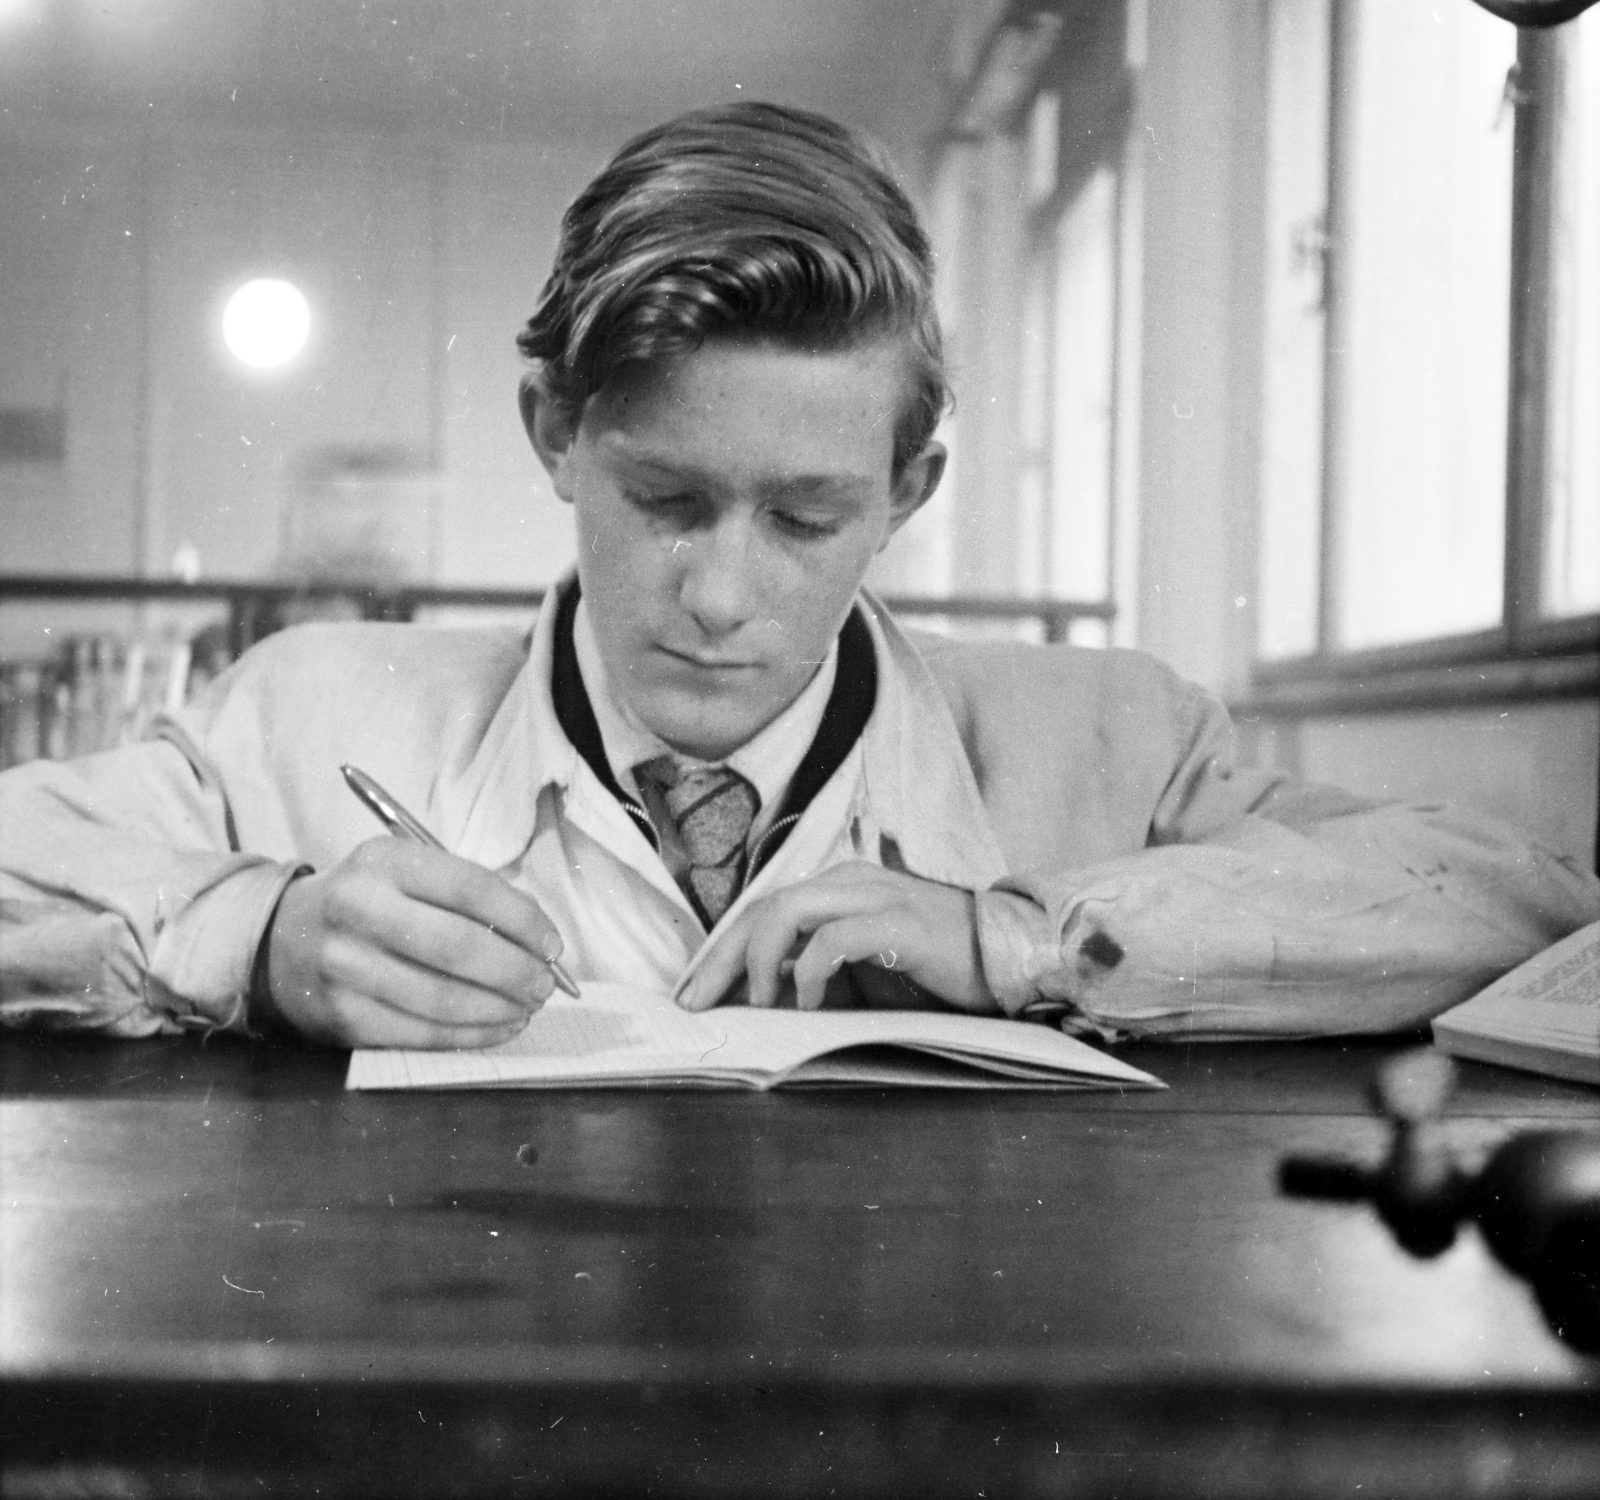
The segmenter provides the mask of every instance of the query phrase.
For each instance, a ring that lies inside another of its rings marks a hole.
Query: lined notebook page
[[[717,1012],[701,1015],[683,1011],[667,998],[613,985],[586,983],[580,1001],[556,992],[517,1038],[498,1047],[468,1052],[361,1050],[353,1053],[347,1088],[383,1088],[479,1086],[689,1078],[730,1073],[728,1081],[757,1080],[775,1065],[766,1047],[744,1057],[743,1068],[726,1057],[728,1028],[716,1024]]]
[[[944,1058],[996,1058],[1010,1077],[1047,1077],[1069,1082],[1159,1087],[1158,1080],[1054,1030],[1018,1022],[940,1012],[842,1011],[804,1013],[725,1007],[698,1014],[682,1011],[667,998],[615,985],[586,983],[581,1000],[555,994],[516,1039],[499,1047],[469,1052],[362,1050],[353,1053],[346,1087],[356,1089],[568,1086],[599,1083],[693,1082],[764,1087],[814,1058],[841,1048],[894,1045],[921,1046]],[[806,1067],[806,1079],[867,1082],[861,1063]],[[905,1062],[883,1070],[877,1081],[903,1082],[916,1054],[907,1053]]]

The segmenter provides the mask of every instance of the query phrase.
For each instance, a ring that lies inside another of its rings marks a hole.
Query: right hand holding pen
[[[504,1041],[519,1033],[556,985],[547,961],[561,952],[561,937],[536,902],[492,872],[459,857],[384,835],[364,843],[331,869],[292,881],[282,897],[271,927],[268,960],[272,1005],[279,1018],[309,1040],[342,1047],[369,1046],[445,1049],[476,1048]]]

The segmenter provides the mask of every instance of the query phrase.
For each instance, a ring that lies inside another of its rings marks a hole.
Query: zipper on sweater
[[[625,810],[634,817],[654,851],[660,854],[660,844],[659,835],[647,811],[641,806],[624,797],[620,799]]]
[[[761,867],[764,855],[772,838],[778,833],[798,822],[801,815],[795,812],[777,820],[761,836],[747,861],[745,874],[740,887],[741,891],[748,886]]]

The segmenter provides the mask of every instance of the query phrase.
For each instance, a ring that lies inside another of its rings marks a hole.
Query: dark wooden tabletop
[[[1386,1131],[1367,1111],[1365,1084],[1394,1043],[1127,1048],[1172,1086],[1163,1094],[971,1094],[925,1092],[345,1094],[342,1056],[185,1038],[121,1044],[14,1035],[0,1038],[0,1342],[6,1494],[909,1494],[1600,1494],[1600,1369],[1549,1333],[1528,1290],[1497,1266],[1472,1230],[1435,1261],[1412,1260],[1366,1208],[1285,1201],[1274,1181],[1285,1151],[1380,1155]],[[1600,1092],[1467,1064],[1439,1132],[1473,1160],[1521,1126],[1600,1123]]]

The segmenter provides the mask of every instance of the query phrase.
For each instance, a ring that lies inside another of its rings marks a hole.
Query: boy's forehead
[[[683,353],[653,361],[634,361],[620,367],[604,389],[592,399],[627,404],[664,397],[677,405],[711,402],[728,382],[745,382],[754,373],[783,383],[798,393],[831,385],[844,371],[857,381],[874,384],[889,398],[899,397],[907,380],[907,338],[892,336],[841,346],[813,347],[757,337],[728,336],[709,339]]]
[[[862,457],[889,457],[908,382],[904,341],[895,338],[843,349],[805,349],[763,341],[714,340],[672,360],[626,366],[584,407],[583,422],[593,440],[609,454],[643,463],[671,463],[700,446],[761,447],[776,457],[787,454],[794,462],[819,453],[841,461],[823,463],[818,472],[859,467]],[[814,460],[801,465],[807,472],[817,467]]]

